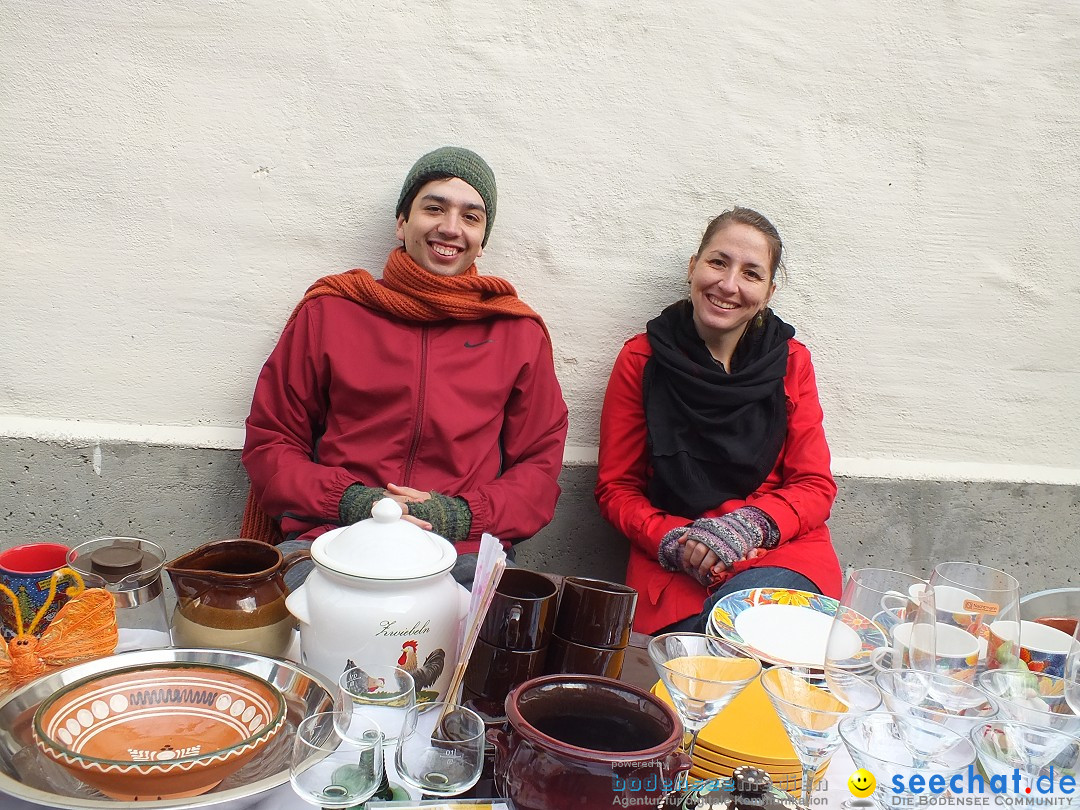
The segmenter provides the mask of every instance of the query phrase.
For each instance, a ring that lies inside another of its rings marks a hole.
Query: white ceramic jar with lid
[[[402,519],[402,509],[392,498],[384,498],[374,505],[371,519],[324,533],[312,542],[311,557],[316,566],[301,586],[287,597],[286,606],[299,621],[302,661],[334,682],[350,666],[397,665],[411,672],[415,681],[418,700],[442,700],[457,661],[460,623],[468,604],[468,592],[455,582],[450,572],[458,555],[449,541]]]

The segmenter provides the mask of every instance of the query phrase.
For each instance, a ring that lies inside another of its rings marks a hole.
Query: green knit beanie
[[[440,176],[456,177],[466,182],[480,194],[486,209],[486,224],[482,245],[486,246],[495,217],[497,195],[495,177],[490,167],[480,156],[469,150],[459,147],[445,146],[423,155],[412,167],[403,184],[395,212],[395,217],[406,213],[406,203],[411,204],[415,191],[427,181]]]

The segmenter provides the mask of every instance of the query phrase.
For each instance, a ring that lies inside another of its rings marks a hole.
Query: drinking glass
[[[403,781],[427,795],[438,797],[455,796],[469,789],[479,780],[484,762],[485,734],[485,723],[475,712],[455,704],[440,702],[428,702],[413,706],[406,714],[398,742],[395,759],[398,775]]]
[[[987,668],[986,646],[990,623],[997,621],[1020,621],[1020,583],[1006,572],[976,563],[964,562],[943,562],[936,566],[928,582],[935,588],[939,621],[943,619],[957,625],[980,640],[977,668],[979,672]],[[1014,642],[1003,642],[997,652],[999,664],[1006,665],[1019,658],[1019,638]]]
[[[761,662],[747,651],[725,640],[701,634],[675,632],[658,636],[649,641],[648,650],[651,659],[666,688],[690,738],[685,750],[692,758],[699,731],[712,719],[761,672]]]
[[[852,572],[846,583],[827,638],[824,663],[826,680],[833,695],[843,701],[849,688],[860,689],[859,678],[873,678],[875,664],[893,643],[893,629],[902,624],[912,624],[912,633],[921,643],[910,645],[906,663],[898,650],[889,667],[909,666],[918,669],[932,669],[934,619],[935,615],[934,593],[924,580],[910,574],[889,569],[863,568]]]
[[[1080,621],[1078,621],[1074,634],[1074,641],[1066,663],[1064,677],[1064,686],[1067,702],[1076,715],[1080,715]]]
[[[390,666],[368,666],[347,668],[338,679],[339,693],[342,704],[344,721],[349,724],[353,717],[370,719],[376,722],[383,731],[385,744],[396,742],[408,710],[416,704],[414,680],[404,668]],[[343,730],[348,733],[347,725]]]
[[[802,786],[801,803],[811,807],[815,773],[830,760],[842,741],[837,728],[841,719],[851,714],[871,711],[881,705],[881,695],[877,687],[857,676],[849,676],[844,679],[846,691],[844,701],[819,686],[821,676],[802,668],[774,667],[762,673],[761,681],[769,699],[788,734],[802,769]]]
[[[1067,699],[1066,680],[1048,674],[1026,671],[997,669],[984,672],[978,676],[977,683],[983,690],[997,699],[1000,704],[1002,719],[1009,720],[1080,736],[1080,716],[1072,708]]]
[[[290,781],[295,792],[306,802],[326,808],[346,808],[361,804],[374,795],[381,782],[384,766],[381,731],[376,723],[367,720],[365,726],[353,721],[350,727],[350,737],[342,734],[339,712],[322,712],[305,717],[297,727],[290,762]]]

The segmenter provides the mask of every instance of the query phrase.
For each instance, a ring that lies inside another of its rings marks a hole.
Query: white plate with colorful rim
[[[776,588],[755,588],[731,593],[719,600],[710,614],[709,629],[716,635],[742,646],[768,663],[823,669],[827,642],[838,605],[837,599],[800,590]],[[878,625],[860,614],[848,611],[844,622],[850,632],[842,651],[842,664],[853,669],[869,668],[873,649],[888,646],[887,638]]]

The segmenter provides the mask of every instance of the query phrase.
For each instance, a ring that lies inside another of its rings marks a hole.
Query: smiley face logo
[[[852,795],[858,798],[864,798],[873,793],[876,787],[876,780],[873,774],[865,769],[860,769],[852,774],[849,778],[848,783],[848,788]]]

